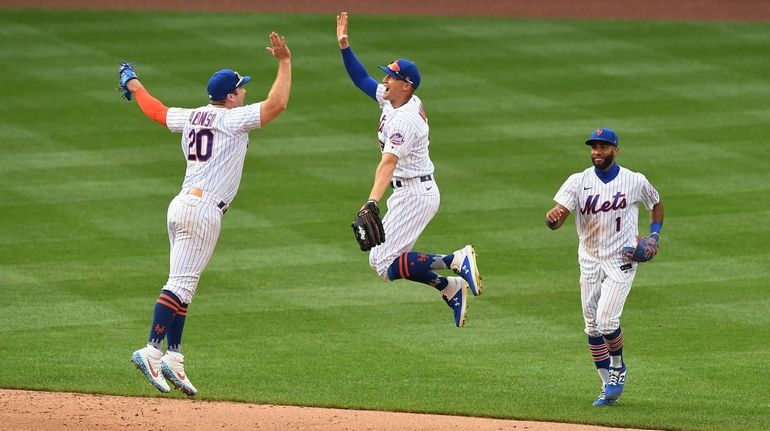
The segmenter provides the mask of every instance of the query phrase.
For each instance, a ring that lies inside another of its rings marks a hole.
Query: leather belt
[[[202,198],[204,194],[204,190],[197,188],[190,188],[187,194],[191,194]],[[221,210],[223,214],[226,213],[227,209],[227,203],[223,201],[219,201],[219,203],[217,203],[217,207]]]
[[[394,188],[399,188],[403,186],[406,181],[406,179],[402,180],[403,179],[395,179],[391,181],[391,187]],[[428,175],[422,176],[419,177],[420,182],[425,182],[430,181],[432,180],[432,176],[433,175],[429,174]]]

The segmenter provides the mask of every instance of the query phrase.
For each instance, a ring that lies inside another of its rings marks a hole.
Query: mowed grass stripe
[[[488,292],[470,301],[468,328],[454,329],[448,308],[433,289],[401,281],[387,284],[378,279],[352,241],[348,224],[369,190],[377,160],[377,106],[349,84],[334,40],[333,17],[308,15],[4,10],[0,20],[0,55],[7,73],[1,74],[0,124],[5,134],[0,153],[0,221],[0,325],[0,386],[149,396],[155,393],[128,364],[128,354],[144,341],[153,303],[167,273],[166,207],[183,180],[179,137],[146,119],[133,103],[122,102],[115,92],[115,65],[122,59],[137,61],[142,81],[169,106],[196,106],[205,101],[205,83],[213,70],[229,66],[254,77],[247,98],[253,102],[265,96],[275,74],[275,62],[261,50],[269,30],[285,33],[294,54],[294,87],[289,109],[277,122],[253,133],[240,192],[225,218],[218,246],[191,307],[184,342],[188,369],[205,399],[484,415],[662,429],[703,430],[763,430],[770,427],[765,411],[770,401],[736,359],[767,357],[767,347],[756,340],[767,325],[768,254],[763,241],[768,210],[760,198],[768,187],[766,116],[770,109],[762,66],[770,51],[766,24],[496,19],[356,16],[351,24],[354,49],[376,80],[381,77],[375,66],[403,56],[417,60],[423,73],[422,96],[431,122],[431,152],[442,193],[442,208],[414,248],[447,253],[471,241],[477,248]],[[618,409],[598,411],[589,405],[600,388],[582,334],[574,221],[558,232],[547,231],[541,218],[566,176],[589,166],[586,133],[597,126],[615,127],[621,135],[621,165],[644,172],[663,194],[667,212],[658,258],[640,269],[624,315],[630,375],[628,389]],[[203,24],[221,29],[216,35],[199,31]],[[408,35],[391,31],[403,25],[413,29]]]

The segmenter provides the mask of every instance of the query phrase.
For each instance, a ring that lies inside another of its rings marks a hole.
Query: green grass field
[[[770,396],[767,387],[770,267],[769,237],[770,135],[770,27],[766,24],[627,21],[575,21],[351,16],[351,44],[372,75],[381,78],[375,66],[403,56],[419,63],[424,79],[419,91],[431,122],[431,152],[442,193],[442,207],[415,249],[446,254],[470,241],[476,246],[487,289],[485,296],[470,299],[466,329],[454,328],[450,311],[431,288],[402,281],[386,284],[377,278],[351,236],[349,223],[369,191],[379,155],[376,139],[377,105],[350,85],[336,47],[334,16],[258,14],[149,13],[5,10],[0,13],[0,226],[0,387],[147,396],[157,394],[129,363],[130,353],[145,342],[154,301],[167,273],[166,207],[181,185],[184,169],[177,136],[151,121],[115,93],[117,62],[134,60],[144,84],[169,106],[195,107],[206,102],[205,84],[213,71],[228,66],[255,77],[248,87],[250,101],[263,100],[277,67],[264,50],[271,29],[286,35],[294,57],[294,86],[289,111],[262,131],[253,132],[240,191],[225,219],[219,243],[190,308],[184,339],[188,370],[203,399],[441,413],[679,430],[768,430]],[[557,233],[546,229],[542,219],[563,179],[591,163],[584,139],[599,126],[616,128],[621,138],[621,165],[645,173],[662,194],[667,214],[658,258],[641,268],[623,315],[629,376],[626,393],[616,408],[599,410],[590,406],[600,386],[582,333],[574,220]]]

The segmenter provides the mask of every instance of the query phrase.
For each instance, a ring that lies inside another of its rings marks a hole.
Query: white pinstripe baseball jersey
[[[429,157],[429,132],[428,121],[419,98],[414,95],[403,105],[395,109],[388,100],[381,98],[386,88],[381,84],[377,87],[376,98],[382,110],[378,130],[378,136],[381,151],[394,154],[399,158],[392,177],[399,180],[399,185],[387,201],[388,212],[383,219],[386,242],[370,250],[369,264],[382,278],[387,279],[387,271],[392,262],[400,255],[411,250],[425,228],[438,210],[440,203],[440,191],[433,177],[425,178],[434,173],[434,166]]]
[[[382,98],[385,88],[384,84],[379,84],[376,93],[376,99],[382,109],[378,130],[378,135],[381,151],[394,154],[399,157],[393,176],[397,178],[413,178],[434,173],[434,166],[429,157],[429,130],[428,121],[421,100],[415,94],[403,105],[395,109],[390,102]]]
[[[182,132],[181,148],[188,164],[182,188],[199,188],[209,194],[217,196],[228,204],[232,202],[239,188],[245,156],[249,141],[248,131],[261,127],[260,111],[262,103],[256,103],[230,109],[209,104],[195,109],[169,108],[166,120],[168,129],[173,132]]]
[[[635,237],[638,232],[638,216],[640,203],[648,210],[661,201],[658,193],[643,174],[620,167],[617,177],[605,184],[596,174],[593,166],[570,176],[561,187],[554,197],[555,202],[562,205],[575,214],[579,243],[579,257],[583,259],[600,260],[620,257],[623,246],[634,246],[636,242]]]

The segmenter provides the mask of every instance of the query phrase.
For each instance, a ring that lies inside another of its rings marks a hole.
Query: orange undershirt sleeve
[[[134,92],[134,95],[140,108],[144,113],[147,116],[151,119],[165,126],[166,126],[166,121],[167,113],[169,108],[162,104],[159,100],[154,98],[143,86]]]

